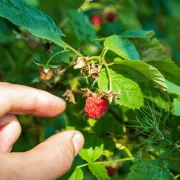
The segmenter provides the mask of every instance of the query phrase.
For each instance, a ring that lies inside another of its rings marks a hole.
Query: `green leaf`
[[[180,99],[178,98],[174,98],[173,105],[172,113],[177,116],[180,116]]]
[[[12,35],[10,27],[8,23],[5,19],[1,18],[0,19],[0,43],[8,43],[12,41],[12,39],[11,35]]]
[[[175,180],[175,179],[172,175],[168,170],[168,169],[163,166],[160,166],[156,164],[155,163],[150,161],[146,161],[142,159],[136,159],[130,169],[131,171],[128,176],[128,180],[161,180]]]
[[[58,29],[55,23],[49,16],[35,8],[31,6],[20,0],[1,0],[0,3],[0,16],[1,16],[9,20],[14,24],[23,26],[29,30],[34,36],[40,37],[44,39],[49,40],[62,47],[64,47],[64,44],[60,36],[64,36],[60,29]]]
[[[146,38],[144,39],[148,38],[152,38],[155,34],[154,31],[150,31],[140,30],[128,30],[121,33],[122,38],[123,37],[128,38]]]
[[[108,175],[107,171],[104,165],[102,164],[100,164],[96,162],[90,162],[89,161],[88,166],[93,175],[99,180],[106,180],[110,179]]]
[[[77,37],[78,37],[79,40],[84,41],[84,42],[91,41],[97,38],[95,31],[92,25],[89,20],[89,19],[84,13],[76,11],[77,10],[71,10],[69,11],[70,15],[70,20],[72,24]]]
[[[68,180],[83,180],[84,178],[83,173],[81,168],[76,168],[72,175],[71,176]]]
[[[88,162],[97,160],[102,154],[104,149],[104,144],[103,146],[102,141],[95,136],[90,136],[89,138],[89,135],[86,139],[84,147],[80,152],[80,154],[79,152],[80,157]]]
[[[114,61],[116,66],[117,64],[121,65],[124,65],[132,68],[138,71],[143,74],[149,79],[155,82],[157,86],[164,90],[167,90],[167,86],[163,75],[154,67],[148,64],[141,61],[124,60],[119,59],[121,58],[116,58]]]
[[[168,92],[171,94],[175,94],[179,96],[180,96],[180,86],[177,85],[167,80],[166,79],[166,83],[168,88]]]
[[[139,55],[133,43],[129,40],[125,38],[121,37],[117,35],[112,35],[114,36],[111,36],[107,38],[106,39],[104,43],[105,48],[107,48],[107,49],[112,51],[120,56],[125,59],[132,60],[139,60]]]
[[[180,69],[172,60],[169,55],[168,55],[164,52],[164,48],[156,38],[152,38],[154,39],[144,39],[132,40],[134,43],[139,53],[140,57],[140,59],[147,63],[152,65],[158,69],[164,76],[167,80],[171,81],[176,84],[179,85],[180,85]]]
[[[112,81],[112,91],[119,94],[116,102],[120,105],[130,108],[134,109],[138,109],[144,105],[143,96],[143,95],[137,83],[121,75],[110,69],[110,74]],[[109,86],[108,75],[106,71],[106,69],[102,69],[99,76],[98,80],[98,84],[99,88],[103,91],[107,91],[109,90]]]

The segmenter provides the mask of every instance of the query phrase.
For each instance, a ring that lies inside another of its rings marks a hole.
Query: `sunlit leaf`
[[[144,75],[149,79],[155,82],[157,86],[164,90],[167,90],[167,86],[163,75],[154,67],[153,66],[148,64],[141,61],[124,60],[119,59],[121,58],[117,58],[114,60],[115,66],[120,65],[122,65],[130,67],[138,71]]]
[[[110,69],[110,74],[112,82],[112,91],[119,94],[117,99],[116,102],[117,103],[120,105],[130,108],[134,109],[138,109],[143,106],[143,95],[137,83],[133,81],[130,79],[126,78],[120,74],[117,74],[115,71],[111,70]],[[99,76],[98,80],[98,84],[99,88],[103,91],[108,91],[109,89],[109,84],[108,75],[106,69],[102,69]]]
[[[68,180],[83,180],[84,178],[83,173],[81,169],[82,168],[76,168],[72,175],[71,176]]]
[[[92,173],[97,179],[98,180],[106,180],[110,179],[108,175],[107,171],[104,165],[102,164],[100,164],[96,162],[89,162],[88,165],[89,168]]]
[[[112,51],[120,56],[125,59],[132,60],[139,60],[139,55],[133,43],[129,40],[125,38],[121,37],[117,35],[114,35],[109,37],[105,40],[104,44],[105,48]]]

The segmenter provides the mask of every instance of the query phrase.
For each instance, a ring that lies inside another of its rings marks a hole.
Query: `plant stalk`
[[[81,53],[76,50],[68,44],[64,42],[66,47],[67,48],[76,54],[80,57],[84,57]]]

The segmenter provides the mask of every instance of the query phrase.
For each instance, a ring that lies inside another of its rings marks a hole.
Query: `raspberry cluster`
[[[109,105],[109,101],[102,97],[94,97],[92,96],[91,98],[91,96],[87,98],[86,101],[85,109],[86,115],[90,118],[94,119],[98,119],[104,115],[107,111]]]

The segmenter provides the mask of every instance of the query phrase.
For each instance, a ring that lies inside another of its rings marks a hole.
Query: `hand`
[[[57,178],[61,176],[68,171],[71,166],[73,160],[83,146],[84,140],[82,134],[76,131],[68,131],[57,134],[51,137],[47,140],[31,150],[27,152],[19,153],[10,153],[11,148],[18,138],[21,132],[21,128],[19,122],[14,114],[31,114],[35,116],[44,116],[51,117],[56,116],[64,111],[66,106],[65,102],[61,99],[44,91],[38,90],[24,86],[8,84],[9,83],[0,83],[0,179],[3,180],[52,180]]]

